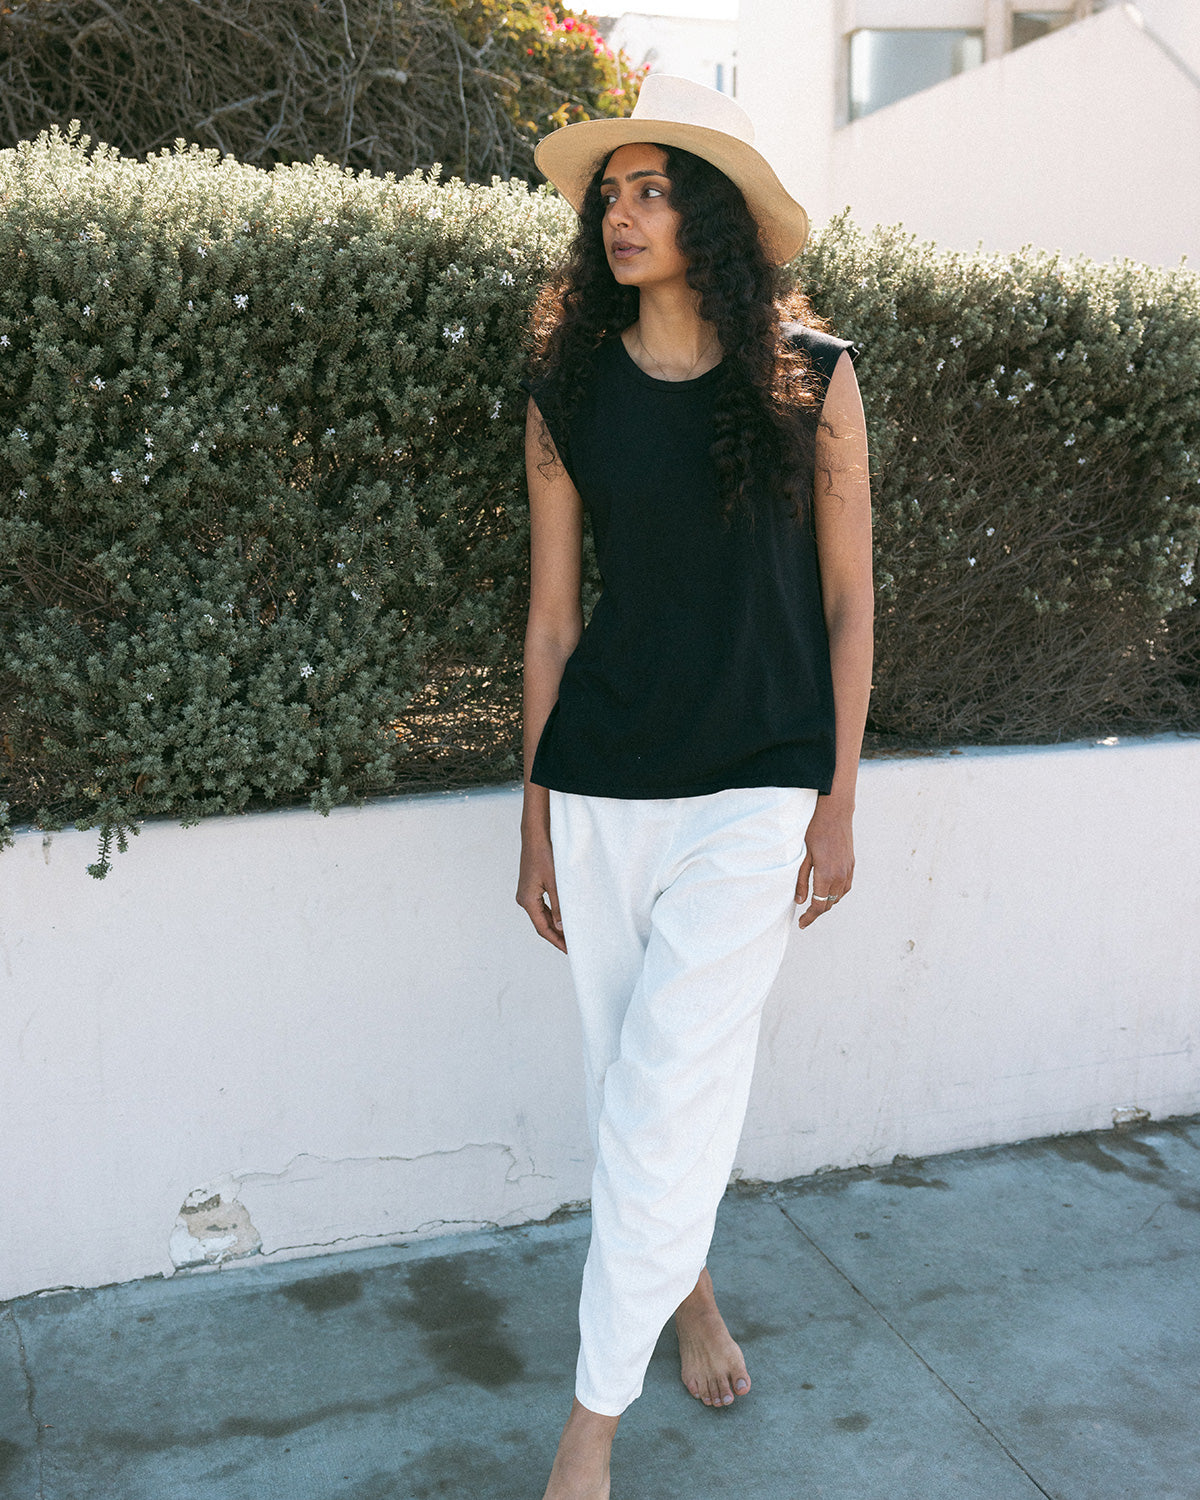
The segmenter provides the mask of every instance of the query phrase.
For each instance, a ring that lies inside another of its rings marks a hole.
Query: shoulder
[[[849,352],[852,360],[857,360],[859,353],[857,346],[850,341],[841,339],[793,321],[786,321],[781,325],[785,339],[792,347],[800,350],[808,356],[821,382],[822,391],[827,390],[835,368],[842,353]]]
[[[559,364],[550,367],[531,365],[519,382],[520,386],[535,402],[545,416],[562,407],[572,392],[594,386],[598,379],[621,372],[623,347],[618,334],[606,338],[585,357],[573,363],[569,368]]]

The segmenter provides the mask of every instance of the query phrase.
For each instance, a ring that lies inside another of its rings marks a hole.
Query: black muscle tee
[[[829,653],[811,518],[800,520],[779,500],[756,495],[751,511],[726,518],[710,453],[719,367],[680,383],[647,376],[615,336],[601,344],[583,399],[568,426],[558,416],[557,390],[546,379],[526,381],[591,523],[603,589],[580,641],[566,666],[531,769],[534,783],[560,791],[629,799],[685,797],[738,787],[803,786],[829,792],[834,766],[834,715]],[[846,342],[793,324],[788,331],[808,353],[824,389],[843,350],[856,351]]]

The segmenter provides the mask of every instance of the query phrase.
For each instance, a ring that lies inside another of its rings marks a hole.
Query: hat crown
[[[685,78],[653,73],[644,78],[631,119],[689,125],[726,133],[750,146],[754,140],[754,127],[746,111],[730,97],[717,90]]]

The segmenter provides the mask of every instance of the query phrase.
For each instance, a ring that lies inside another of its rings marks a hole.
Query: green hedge
[[[1092,735],[1200,728],[1200,620],[1195,606],[1200,508],[1200,275],[1134,263],[1100,264],[1036,252],[999,257],[939,252],[894,229],[866,237],[842,220],[832,222],[798,267],[801,280],[822,313],[864,349],[861,371],[875,473],[877,574],[880,610],[871,727],[875,732],[930,744],[1050,742]]]
[[[113,840],[146,816],[196,817],[305,798],[321,810],[373,791],[501,781],[517,774],[517,700],[527,532],[521,465],[523,331],[534,294],[563,245],[572,217],[554,197],[518,186],[361,177],[321,163],[262,171],[192,148],[139,163],[55,134],[0,154],[0,784],[9,819],[102,828],[101,875]],[[830,226],[796,268],[821,313],[858,342],[876,474],[881,622],[871,733],[876,744],[1022,741],[1200,726],[1194,581],[1200,525],[1200,288],[1192,273],[1065,263],[1040,255],[999,258],[939,255],[893,232],[866,238],[842,221]]]

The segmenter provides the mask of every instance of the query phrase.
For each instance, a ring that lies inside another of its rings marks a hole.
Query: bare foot
[[[711,1277],[706,1267],[701,1272],[695,1288],[676,1311],[675,1322],[681,1357],[681,1380],[692,1396],[711,1407],[727,1406],[750,1390],[751,1383],[740,1348],[730,1335],[717,1306]]]
[[[620,1418],[595,1414],[575,1400],[563,1431],[543,1500],[610,1500],[609,1465],[612,1442]]]

